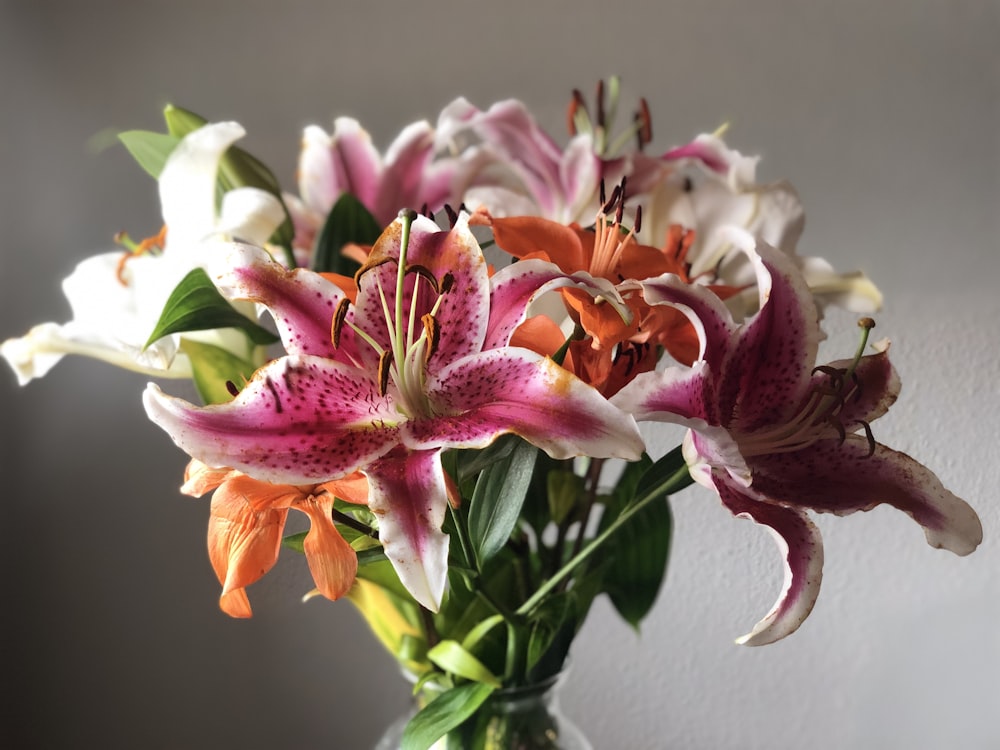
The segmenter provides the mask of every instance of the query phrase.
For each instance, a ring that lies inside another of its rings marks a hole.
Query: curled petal
[[[216,225],[215,206],[216,174],[223,155],[232,143],[245,135],[244,129],[236,122],[222,122],[204,126],[186,136],[168,157],[158,180],[164,223],[168,226],[168,244],[181,246],[202,240]]]
[[[229,615],[235,617],[250,617],[251,611],[244,589],[261,578],[277,561],[288,508],[273,507],[268,501],[276,494],[295,492],[294,488],[266,486],[246,476],[236,476],[225,483],[213,494],[208,531],[208,547],[210,560],[223,589],[219,606]]]
[[[447,578],[449,537],[441,531],[448,500],[446,486],[438,450],[426,451],[396,451],[366,469],[370,487],[369,506],[378,519],[380,541],[402,584],[423,607],[435,612],[439,609]]]
[[[755,646],[772,643],[794,632],[811,612],[819,593],[822,578],[823,552],[822,541],[818,529],[803,511],[758,501],[730,486],[726,474],[715,473],[716,487],[725,506],[737,517],[748,518],[765,527],[771,532],[784,558],[785,575],[782,589],[772,610],[747,634],[737,639],[737,644]]]
[[[218,231],[228,234],[237,239],[261,246],[265,244],[274,232],[285,221],[285,211],[280,201],[269,192],[254,187],[243,187],[229,191],[224,195],[217,227]]]
[[[787,256],[744,233],[733,231],[732,236],[748,254],[757,271],[761,309],[740,331],[736,344],[728,353],[724,371],[719,374],[718,399],[720,413],[725,415],[739,414],[740,430],[751,431],[761,426],[788,421],[808,389],[820,337],[817,309],[801,275]]]

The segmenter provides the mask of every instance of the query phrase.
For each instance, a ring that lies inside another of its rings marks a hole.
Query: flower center
[[[436,316],[445,294],[453,287],[454,277],[449,273],[439,282],[425,266],[407,264],[407,252],[414,213],[405,211],[400,214],[402,222],[399,260],[389,258],[362,268],[357,275],[358,283],[365,273],[387,263],[396,262],[395,288],[390,305],[390,297],[381,283],[376,284],[389,344],[388,348],[383,346],[371,334],[345,319],[349,300],[342,300],[335,316],[333,336],[335,347],[339,341],[341,327],[347,323],[363,341],[375,351],[379,357],[377,380],[380,395],[385,396],[389,392],[391,383],[396,409],[408,418],[433,416],[433,408],[426,394],[427,363],[437,350],[440,333]],[[423,314],[419,312],[419,300],[429,293],[435,295],[431,310]],[[407,276],[415,276],[411,292],[409,310],[404,310]]]
[[[801,409],[787,422],[743,436],[738,439],[741,454],[746,458],[756,456],[799,451],[818,441],[836,434],[842,443],[846,438],[847,430],[840,415],[848,401],[860,397],[861,387],[855,371],[864,351],[874,320],[864,317],[858,324],[863,330],[861,341],[855,356],[848,367],[838,368],[827,366],[816,367],[813,372],[820,372],[827,377],[813,387]],[[875,445],[870,426],[862,420],[857,421],[863,427],[872,453]]]

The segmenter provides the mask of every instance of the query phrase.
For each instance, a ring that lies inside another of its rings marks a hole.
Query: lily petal
[[[633,418],[612,405],[598,393],[548,358],[525,349],[503,348],[468,357],[453,363],[428,382],[427,391],[430,401],[446,407],[448,415],[432,419],[413,420],[403,426],[403,440],[412,448],[453,447],[484,448],[502,433],[513,432],[558,459],[581,455],[635,459],[641,456],[644,445]]]
[[[213,263],[208,270],[221,294],[231,300],[247,300],[263,305],[271,312],[286,352],[290,354],[307,354],[338,359],[353,351],[354,332],[348,327],[344,326],[340,354],[333,346],[331,331],[335,311],[345,293],[320,275],[303,270],[287,270],[259,248],[247,245],[233,245],[232,251],[218,264]]]
[[[304,551],[311,574],[318,590],[326,599],[337,600],[349,591],[355,579],[358,566],[356,553],[336,529],[332,519],[334,496],[329,493],[301,499],[295,507],[309,516],[311,525],[303,544]]]
[[[439,609],[447,578],[449,537],[441,531],[448,500],[439,451],[396,451],[366,469],[370,487],[369,506],[379,520],[379,539],[401,582],[421,605],[435,613]]]
[[[167,395],[151,382],[144,393],[144,402],[149,418],[169,433],[175,443],[193,457],[213,466],[231,466],[269,483],[310,484],[351,473],[388,452],[398,441],[397,415],[363,372],[349,366],[320,357],[290,355],[261,368],[232,402],[202,408]]]
[[[808,448],[792,453],[763,456],[755,458],[753,486],[757,493],[781,504],[841,515],[870,509],[884,503],[905,512],[924,528],[928,544],[962,555],[970,554],[982,540],[982,525],[977,515],[968,504],[946,489],[935,474],[909,456],[877,444],[871,456],[868,440],[856,435],[849,435],[842,445],[836,440],[821,440]]]
[[[222,484],[213,496],[208,531],[209,558],[223,589],[219,606],[229,615],[235,617],[249,617],[252,613],[244,588],[257,581],[273,567],[277,560],[288,509],[274,507],[268,502],[271,496],[262,497],[262,486],[271,492],[294,491],[294,488],[274,488],[243,476],[237,476]]]
[[[168,157],[158,180],[163,219],[168,228],[169,242],[172,246],[184,247],[190,243],[198,243],[216,224],[215,205],[216,177],[221,159],[227,149],[237,140],[245,135],[245,130],[236,122],[221,122],[204,126],[186,136]]]
[[[822,578],[823,550],[819,529],[801,510],[759,502],[730,486],[725,475],[716,473],[716,485],[723,503],[737,517],[748,518],[765,527],[771,532],[783,556],[785,573],[782,589],[773,608],[750,632],[736,640],[738,644],[752,646],[766,645],[781,639],[795,631],[809,615],[818,597]]]

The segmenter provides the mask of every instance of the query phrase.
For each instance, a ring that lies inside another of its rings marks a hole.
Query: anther
[[[858,420],[864,430],[869,447],[869,451],[866,457],[870,458],[875,452],[877,445],[868,422],[864,420]]]
[[[876,326],[875,322],[872,318],[868,317],[863,317],[858,320],[858,326],[867,330],[871,330]]]
[[[641,228],[642,210],[641,205],[636,207],[636,213],[633,226],[633,232],[637,234],[639,233]]]
[[[652,133],[651,116],[646,98],[642,97],[639,101],[639,109],[636,113],[635,118],[635,122],[637,126],[637,137],[639,149],[641,150],[652,141]]]
[[[440,283],[440,294],[447,294],[454,287],[455,281],[454,275],[450,271],[445,274]]]
[[[344,297],[340,301],[336,307],[331,327],[331,337],[334,348],[338,348],[340,341],[343,325],[349,309],[349,302],[348,298]]]
[[[239,396],[240,390],[232,380],[228,380],[225,382],[225,386],[228,392],[234,397]]]
[[[393,358],[391,350],[386,350],[380,355],[378,369],[378,379],[379,395],[384,396],[386,395],[392,362]]]
[[[604,83],[603,79],[599,79],[597,84],[596,95],[596,100],[595,104],[596,108],[596,112],[597,124],[599,128],[604,129],[606,124],[605,115],[605,106]]]
[[[458,220],[458,214],[449,204],[445,204],[444,209],[447,215],[449,222],[450,226],[453,228],[456,224]]]
[[[424,331],[427,338],[428,344],[425,357],[425,362],[429,361],[437,350],[440,338],[440,329],[435,317],[431,314],[427,313],[420,318],[424,327]]]

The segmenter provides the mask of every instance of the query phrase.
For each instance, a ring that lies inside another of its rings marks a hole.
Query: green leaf
[[[515,527],[531,480],[538,449],[525,441],[519,439],[510,455],[485,469],[478,479],[469,508],[469,534],[476,557],[481,566],[496,554],[506,543]]]
[[[308,532],[299,532],[301,533],[290,534],[282,538],[282,546],[286,548],[291,549],[300,553],[304,553],[304,541]]]
[[[652,607],[664,580],[668,561],[673,525],[667,494],[662,491],[658,497],[637,512],[623,524],[609,540],[605,556],[610,562],[604,574],[604,588],[619,614],[636,629]],[[621,476],[613,494],[614,503],[609,505],[608,512],[602,520],[601,529],[606,528],[619,513],[652,492],[659,492],[658,488],[685,467],[685,461],[678,449],[653,462],[646,456],[640,461],[629,464]]]
[[[141,167],[155,179],[159,178],[168,157],[180,141],[178,137],[171,135],[139,130],[133,130],[120,133],[118,138]]]
[[[604,575],[604,587],[621,617],[636,629],[654,604],[665,577],[671,541],[673,523],[668,501],[665,496],[662,500],[654,500],[638,511],[622,525],[610,540],[609,548],[606,553],[612,559]]]
[[[191,362],[194,383],[204,403],[209,404],[227,403],[234,397],[228,390],[227,381],[236,384],[249,380],[256,368],[254,364],[239,357],[226,349],[210,344],[182,338],[180,344],[180,350],[185,353]]]
[[[665,484],[669,479],[679,473],[686,465],[682,452],[682,447],[678,446],[658,460],[643,473],[636,487],[634,499],[639,500],[658,487]],[[676,492],[693,483],[693,479],[688,474],[683,481],[672,484],[671,491]]]
[[[482,663],[479,659],[457,642],[449,639],[441,641],[428,651],[427,656],[430,661],[442,669],[457,676],[496,687],[500,687],[500,681]]]
[[[572,510],[583,493],[584,489],[583,478],[571,471],[559,469],[548,472],[546,477],[549,514],[551,521],[558,525],[562,523]]]
[[[502,623],[504,619],[502,615],[497,614],[483,620],[470,630],[462,642],[462,647],[471,651],[493,628]]]
[[[470,683],[449,690],[441,694],[419,711],[410,721],[404,731],[401,743],[401,750],[427,750],[442,737],[469,718],[490,696],[496,688],[492,685],[481,683]]]
[[[345,244],[354,243],[365,245],[372,245],[382,233],[382,229],[368,210],[355,196],[349,193],[344,193],[339,198],[328,215],[318,238],[314,252],[312,269],[319,272],[332,272],[352,277],[360,266],[354,261],[342,255],[341,250]]]
[[[175,333],[226,328],[236,328],[242,330],[255,345],[264,345],[276,342],[278,337],[238,312],[217,290],[204,270],[197,268],[189,272],[170,295],[153,332],[146,343],[147,347],[164,336]]]

